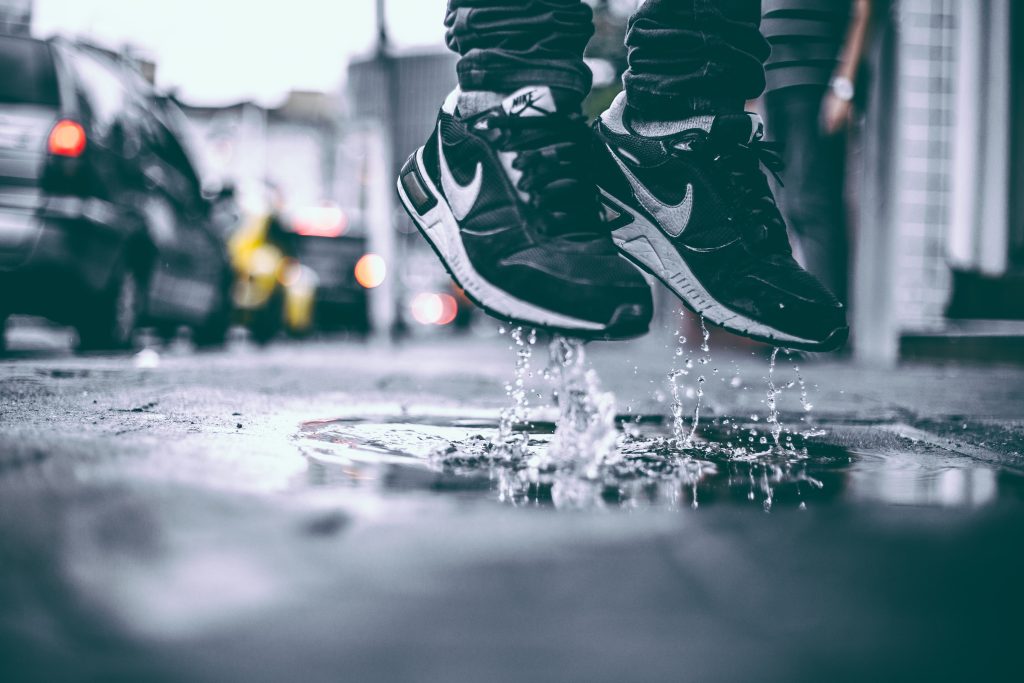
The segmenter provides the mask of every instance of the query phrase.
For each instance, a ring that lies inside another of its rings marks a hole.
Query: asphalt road
[[[818,442],[850,456],[803,510],[781,499],[769,515],[723,478],[697,508],[663,502],[568,509],[503,503],[488,476],[468,477],[386,462],[384,449],[356,464],[321,459],[310,448],[302,425],[331,418],[493,414],[504,405],[513,362],[504,338],[434,339],[393,347],[337,341],[278,345],[262,350],[238,343],[221,353],[164,350],[157,361],[127,355],[75,357],[53,333],[22,334],[22,348],[0,363],[0,680],[205,681],[436,681],[1017,680],[1024,515],[1024,369],[1009,367],[912,366],[889,372],[821,362],[804,365]],[[673,361],[672,345],[651,341],[590,349],[604,387],[614,390],[621,412],[667,415],[665,376]],[[763,416],[767,362],[762,355],[713,355],[705,418]],[[781,409],[785,422],[806,417],[791,390]]]

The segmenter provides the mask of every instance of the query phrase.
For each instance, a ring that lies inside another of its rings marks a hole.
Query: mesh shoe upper
[[[604,323],[623,305],[633,305],[650,317],[650,291],[642,275],[617,252],[602,221],[600,204],[588,160],[592,136],[580,114],[560,114],[558,96],[545,86],[520,89],[497,106],[465,119],[449,105],[441,110],[436,131],[422,151],[427,172],[445,195],[458,220],[462,242],[475,269],[491,283],[516,296],[557,312]],[[467,210],[465,196],[473,198]]]
[[[794,260],[783,221],[762,168],[777,174],[782,164],[771,143],[763,142],[760,118],[746,113],[694,117],[683,121],[635,127],[629,122],[624,100],[621,96],[594,128],[603,144],[599,183],[603,189],[661,229],[709,295],[723,306],[785,334],[809,340],[823,340],[846,326],[844,309],[834,296]]]

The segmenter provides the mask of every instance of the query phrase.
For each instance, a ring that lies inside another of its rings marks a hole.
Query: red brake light
[[[321,207],[309,207],[299,212],[293,222],[293,230],[300,235],[316,237],[327,237],[331,238],[340,236],[346,230],[348,223],[347,217],[340,207],[332,206],[323,206]]]
[[[82,126],[77,122],[65,119],[58,122],[51,131],[48,142],[48,149],[51,154],[69,157],[79,157],[84,151],[86,147],[86,135]]]
[[[418,293],[413,299],[410,306],[413,317],[418,322],[425,325],[435,325],[442,326],[453,322],[457,316],[458,310],[458,305],[454,297],[448,294],[440,294],[429,292]]]

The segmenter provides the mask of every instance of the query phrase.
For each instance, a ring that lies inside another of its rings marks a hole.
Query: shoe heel
[[[403,165],[399,175],[399,180],[411,205],[418,215],[423,216],[437,205],[437,200],[427,188],[426,184],[420,174],[415,152],[406,161]]]

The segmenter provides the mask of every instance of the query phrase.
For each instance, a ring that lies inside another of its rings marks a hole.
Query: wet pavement
[[[713,332],[710,350],[654,340],[586,349],[596,375],[580,372],[561,385],[551,374],[543,339],[524,357],[509,350],[509,337],[422,341],[390,349],[340,341],[199,354],[174,348],[157,358],[77,357],[43,345],[0,363],[0,680],[367,681],[1016,680],[1024,563],[1024,368],[913,366],[888,371],[778,356],[771,373],[764,353],[715,351]],[[583,404],[603,430],[565,407]]]

